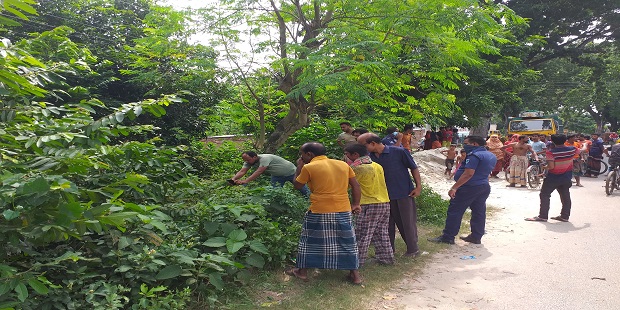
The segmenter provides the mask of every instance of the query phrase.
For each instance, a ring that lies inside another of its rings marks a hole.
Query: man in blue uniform
[[[485,146],[486,142],[482,137],[476,136],[468,136],[464,141],[464,149],[467,153],[466,158],[461,165],[455,174],[454,178],[456,182],[449,191],[448,194],[451,198],[448,209],[445,227],[441,236],[428,240],[432,242],[454,244],[454,238],[459,232],[463,215],[468,207],[472,210],[470,223],[471,229],[471,234],[465,237],[460,238],[465,241],[476,244],[481,244],[481,239],[485,232],[486,208],[486,201],[490,193],[490,187],[488,178],[495,165],[497,160],[494,154],[486,150]]]

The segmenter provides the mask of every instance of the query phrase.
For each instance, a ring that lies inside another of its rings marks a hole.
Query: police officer
[[[472,233],[467,236],[459,238],[465,241],[476,244],[480,244],[485,231],[486,207],[486,201],[490,193],[490,187],[488,178],[496,163],[496,156],[485,148],[486,141],[481,136],[468,136],[464,141],[464,149],[467,153],[466,157],[455,174],[454,179],[456,182],[449,191],[448,194],[451,198],[447,213],[446,223],[442,235],[436,238],[428,239],[430,242],[441,243],[454,244],[454,239],[459,231],[463,215],[468,207],[472,210],[470,224]]]

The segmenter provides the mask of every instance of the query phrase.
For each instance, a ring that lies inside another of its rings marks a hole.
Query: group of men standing
[[[348,280],[356,285],[362,282],[358,269],[366,263],[368,249],[371,244],[375,247],[375,260],[380,264],[394,264],[396,228],[406,245],[405,256],[414,257],[419,255],[417,220],[417,209],[414,198],[420,195],[422,188],[419,170],[409,151],[401,146],[387,145],[382,138],[373,133],[363,132],[353,136],[355,130],[347,131],[349,124],[343,124],[343,133],[337,138],[343,149],[346,161],[330,159],[325,156],[326,150],[322,143],[310,142],[302,145],[292,181],[295,188],[301,190],[307,185],[310,191],[310,206],[304,218],[295,268],[289,269],[285,273],[306,281],[308,277],[307,269],[312,268],[349,270]],[[454,243],[454,239],[459,231],[463,214],[469,206],[475,211],[472,217],[472,234],[462,239],[468,242],[479,243],[484,231],[486,208],[485,202],[490,190],[487,176],[495,164],[493,155],[484,148],[484,138],[472,136],[465,139],[466,149],[471,154],[455,176],[456,184],[448,193],[452,198],[447,216],[446,227],[443,236],[429,240],[436,242]],[[261,166],[262,157],[269,154],[257,155],[244,152],[245,165],[233,178],[236,182],[243,183],[240,179],[251,165]],[[351,188],[351,203],[347,194]],[[357,216],[353,225],[352,216]],[[292,179],[287,176],[285,181]]]

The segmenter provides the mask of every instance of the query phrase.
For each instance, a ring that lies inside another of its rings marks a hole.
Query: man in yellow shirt
[[[290,269],[285,273],[307,281],[307,268],[333,269],[350,271],[348,278],[353,284],[361,284],[362,280],[358,271],[359,266],[357,245],[351,217],[352,212],[357,214],[361,211],[360,202],[361,191],[352,169],[343,161],[330,159],[325,156],[326,150],[322,144],[315,142],[309,142],[301,146],[295,177],[294,185],[297,190],[307,184],[311,190],[310,201],[310,207],[304,218],[298,249],[296,268]],[[349,203],[348,190],[351,186],[353,202]]]
[[[365,262],[370,243],[375,247],[375,257],[380,264],[394,264],[394,254],[391,245],[388,232],[390,212],[390,201],[385,182],[384,173],[382,166],[372,161],[365,146],[360,144],[350,144],[345,147],[345,154],[351,162],[350,165],[355,173],[358,182],[361,188],[361,198],[360,202],[362,210],[360,214],[356,217],[355,226],[355,230],[359,254],[359,265],[362,266]]]

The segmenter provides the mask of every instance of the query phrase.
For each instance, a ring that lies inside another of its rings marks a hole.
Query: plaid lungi
[[[394,261],[394,254],[391,245],[388,231],[390,212],[390,205],[387,201],[386,203],[369,204],[361,205],[363,211],[356,217],[355,226],[356,238],[358,242],[359,256],[359,266],[363,265],[367,257],[368,249],[371,244],[375,247],[375,256],[378,261],[385,264],[392,264]]]
[[[326,213],[313,213],[309,211],[305,215],[299,242],[296,266],[298,268],[313,268],[347,270],[355,270],[359,268],[358,259],[358,250],[350,212]]]

